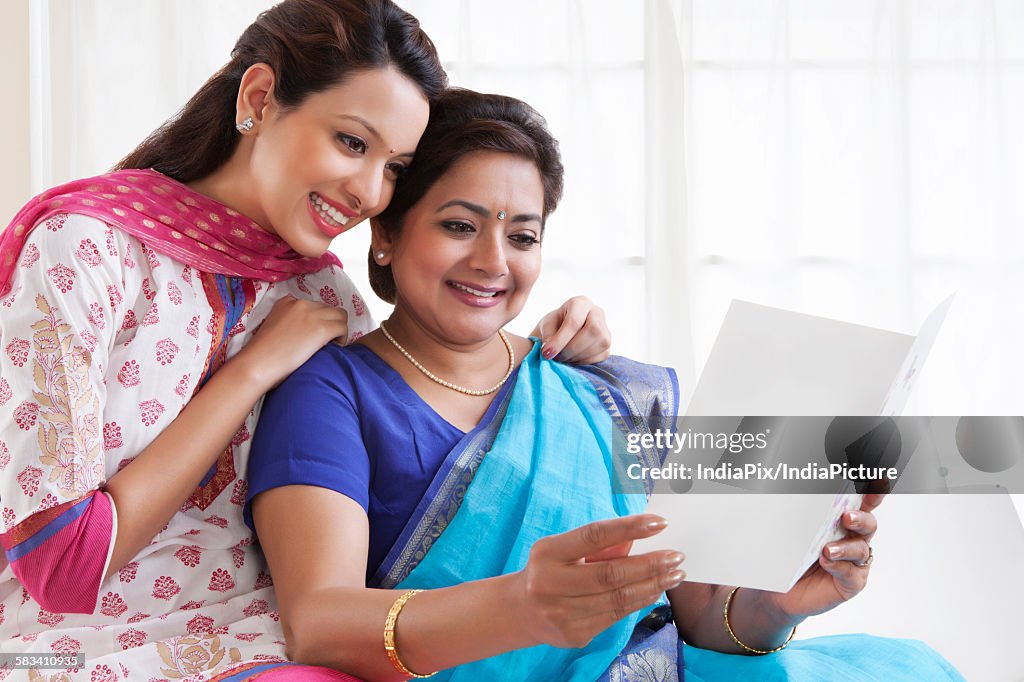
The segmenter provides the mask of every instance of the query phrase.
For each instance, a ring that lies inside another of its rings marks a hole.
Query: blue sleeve
[[[273,488],[290,485],[313,485],[333,490],[351,498],[367,510],[368,504],[371,466],[361,431],[360,415],[356,407],[354,378],[338,347],[329,346],[317,353],[266,397],[253,439],[247,473],[248,493],[244,511],[245,522],[252,528],[251,503],[257,495]]]

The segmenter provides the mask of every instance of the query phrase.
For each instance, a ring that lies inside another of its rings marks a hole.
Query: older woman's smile
[[[490,298],[504,293],[507,290],[503,288],[496,288],[477,286],[455,281],[447,281],[448,284],[456,288],[477,296]]]
[[[503,296],[507,293],[507,289],[499,288],[472,286],[461,282],[449,280],[445,283],[451,288],[458,299],[475,307],[489,307],[497,304]]]

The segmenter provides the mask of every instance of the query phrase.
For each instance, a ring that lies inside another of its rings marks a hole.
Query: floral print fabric
[[[287,295],[321,301],[348,309],[350,340],[368,332],[374,325],[357,291],[338,266],[274,283],[205,273],[152,250],[139,240],[96,219],[58,213],[33,230],[21,252],[8,293],[0,299],[0,533],[8,533],[41,512],[91,494],[149,444],[173,420],[207,376],[241,348],[278,300]],[[83,652],[88,664],[78,671],[36,671],[32,679],[203,679],[237,662],[283,658],[283,641],[266,566],[241,515],[249,441],[260,409],[256,407],[195,493],[146,549],[101,584],[77,586],[97,595],[93,613],[80,615],[45,610],[0,559],[0,648],[5,652]],[[0,679],[28,673],[0,670]],[[114,517],[132,513],[131,509],[115,509]]]

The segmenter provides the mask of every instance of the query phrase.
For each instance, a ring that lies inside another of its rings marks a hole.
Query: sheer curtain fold
[[[682,74],[668,77],[686,82],[686,174],[689,191],[689,264],[694,336],[698,367],[710,348],[719,321],[733,296],[911,333],[936,303],[957,290],[958,299],[924,372],[909,411],[938,414],[1020,414],[1024,408],[1020,379],[1024,365],[1013,349],[1022,341],[1019,304],[1021,215],[1004,189],[1020,182],[1021,138],[1004,127],[1006,111],[1020,111],[1022,60],[1002,53],[1005,37],[1024,28],[1019,3],[948,0],[940,4],[889,0],[861,3],[815,0],[658,0],[683,17]]]
[[[545,271],[517,332],[572,294],[587,294],[607,309],[617,352],[678,367],[685,386],[692,386],[732,297],[911,332],[930,308],[955,289],[960,293],[909,409],[923,413],[1024,414],[1024,362],[1016,351],[1024,337],[1024,317],[1018,294],[1024,284],[1024,194],[1024,139],[1013,122],[1024,119],[1024,12],[1019,0],[877,0],[859,3],[831,0],[530,0],[517,3],[475,0],[411,0],[403,4],[433,37],[455,84],[522,97],[544,114],[562,145],[567,173],[566,196],[544,235]],[[270,0],[41,0],[33,4],[33,189],[105,170],[174,111],[226,60],[235,37]],[[338,239],[338,250],[357,281],[365,281],[366,227]],[[379,316],[387,308],[371,300]]]
[[[687,207],[688,194],[685,131],[683,126],[685,95],[683,49],[679,34],[678,18],[685,9],[659,0],[646,0],[645,73],[645,123],[646,171],[645,258],[646,280],[645,303],[649,310],[647,326],[647,355],[652,361],[675,366],[686,401],[696,383],[690,302],[690,252]]]

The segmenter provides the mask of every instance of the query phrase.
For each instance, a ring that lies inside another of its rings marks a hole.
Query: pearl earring
[[[378,251],[376,255],[377,260],[383,260],[386,254],[382,251]]]

